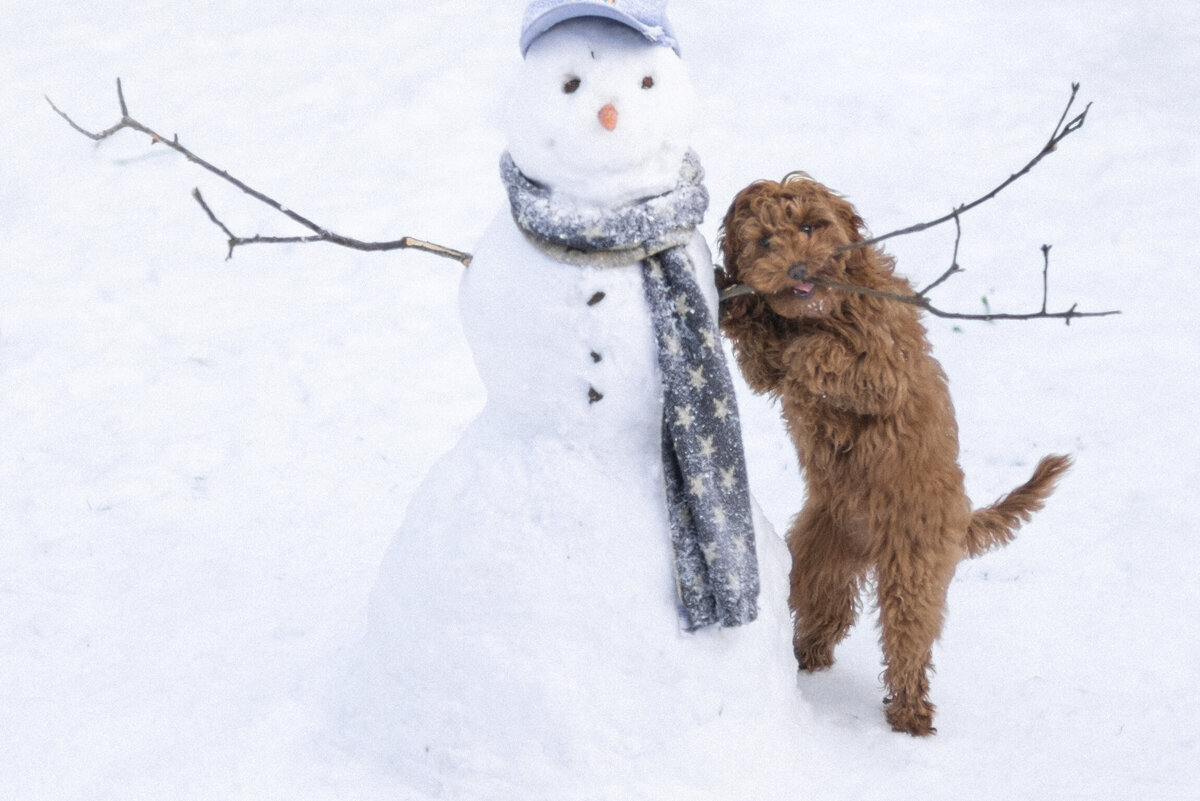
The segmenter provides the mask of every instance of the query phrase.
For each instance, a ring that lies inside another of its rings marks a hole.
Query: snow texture
[[[223,240],[187,195],[196,184],[238,232],[301,233],[140,135],[92,146],[49,111],[43,93],[95,130],[117,120],[113,78],[122,76],[131,112],[332,229],[374,240],[412,234],[471,251],[507,200],[496,177],[506,86],[524,69],[515,45],[524,3],[321,2],[13,3],[0,19],[0,241],[0,797],[14,799],[419,799],[396,769],[349,755],[330,734],[352,726],[325,701],[364,634],[368,594],[416,487],[480,413],[486,395],[456,310],[457,265],[419,254],[362,255],[324,246],[243,248],[227,263]],[[703,159],[715,213],[749,181],[802,169],[849,196],[879,233],[940,214],[996,185],[1042,146],[1074,80],[1093,104],[1086,126],[999,198],[963,218],[962,273],[933,293],[941,307],[1027,310],[1040,304],[1041,243],[1051,242],[1050,305],[1123,309],[1122,317],[1062,324],[926,324],[955,396],[969,490],[980,504],[1012,485],[1042,452],[1073,452],[1077,467],[1012,545],[959,568],[932,683],[940,734],[921,742],[889,732],[882,718],[878,647],[869,609],[827,673],[799,676],[801,729],[785,744],[745,742],[720,768],[728,783],[743,775],[744,794],[681,790],[646,757],[629,768],[630,798],[1020,799],[1193,799],[1200,782],[1199,428],[1194,417],[1200,337],[1188,299],[1197,293],[1200,107],[1200,9],[1192,2],[862,3],[812,5],[766,0],[744,15],[715,0],[673,0],[670,11],[702,103],[693,145]],[[804,492],[776,407],[738,387],[752,490],[776,531],[800,508]],[[946,269],[952,230],[889,242],[902,271],[920,285]],[[498,309],[469,333],[476,341],[515,315],[555,315],[584,326],[574,304],[539,309],[524,286],[494,286]],[[613,413],[644,400],[641,367],[607,360],[596,368]],[[608,652],[633,684],[678,627]],[[611,483],[601,480],[586,509],[638,527]],[[641,744],[647,754],[685,750],[668,706],[661,731]],[[512,743],[563,769],[570,762],[530,729]],[[519,423],[531,439],[566,422],[534,403]],[[488,664],[487,617],[461,649],[463,664]],[[456,602],[443,576],[414,574],[412,592]],[[577,699],[567,669],[544,692]],[[612,300],[641,308],[640,278]],[[577,703],[572,722],[586,729],[597,711]],[[539,654],[493,669],[519,676]],[[700,231],[713,243],[720,216],[711,211]],[[591,727],[598,744],[620,740],[611,728]],[[630,434],[657,444],[657,421]],[[528,246],[509,220],[507,246]],[[478,466],[502,481],[506,463]]]

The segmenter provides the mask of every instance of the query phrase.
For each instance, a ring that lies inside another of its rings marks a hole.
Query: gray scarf
[[[523,175],[506,152],[500,163],[516,224],[536,246],[560,261],[585,267],[641,263],[646,301],[658,343],[658,360],[663,377],[662,455],[678,592],[685,628],[693,630],[710,625],[737,626],[755,620],[759,587],[756,552],[744,455],[734,390],[717,331],[685,248],[708,207],[708,194],[702,184],[703,172],[695,153],[686,154],[677,186],[670,192],[616,208],[598,208],[565,201]]]

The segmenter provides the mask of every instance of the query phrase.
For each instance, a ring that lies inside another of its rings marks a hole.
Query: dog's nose
[[[791,267],[788,272],[788,277],[795,281],[803,281],[807,279],[807,265],[804,261]]]

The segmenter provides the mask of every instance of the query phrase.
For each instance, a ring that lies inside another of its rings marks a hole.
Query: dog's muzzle
[[[801,262],[791,267],[788,271],[788,275],[790,279],[796,282],[791,291],[797,298],[806,299],[810,297],[814,294],[816,287],[814,283],[808,280],[808,272],[807,263]]]

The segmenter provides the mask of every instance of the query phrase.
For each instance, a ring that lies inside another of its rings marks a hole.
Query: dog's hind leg
[[[930,735],[937,731],[932,725],[935,708],[929,699],[929,673],[932,668],[932,646],[941,632],[948,587],[954,572],[957,554],[948,551],[944,554],[924,552],[910,540],[910,548],[904,552],[893,551],[882,554],[878,566],[878,589],[881,638],[885,666],[884,679],[888,692],[886,717],[893,729],[915,735]],[[893,540],[903,544],[907,538],[902,535]]]
[[[868,565],[863,548],[837,526],[826,511],[815,505],[806,505],[793,524],[788,536],[788,542],[792,557],[790,605],[795,615],[794,649],[800,668],[810,671],[828,669],[834,662],[833,649],[847,634],[857,617],[859,609],[859,593]]]

